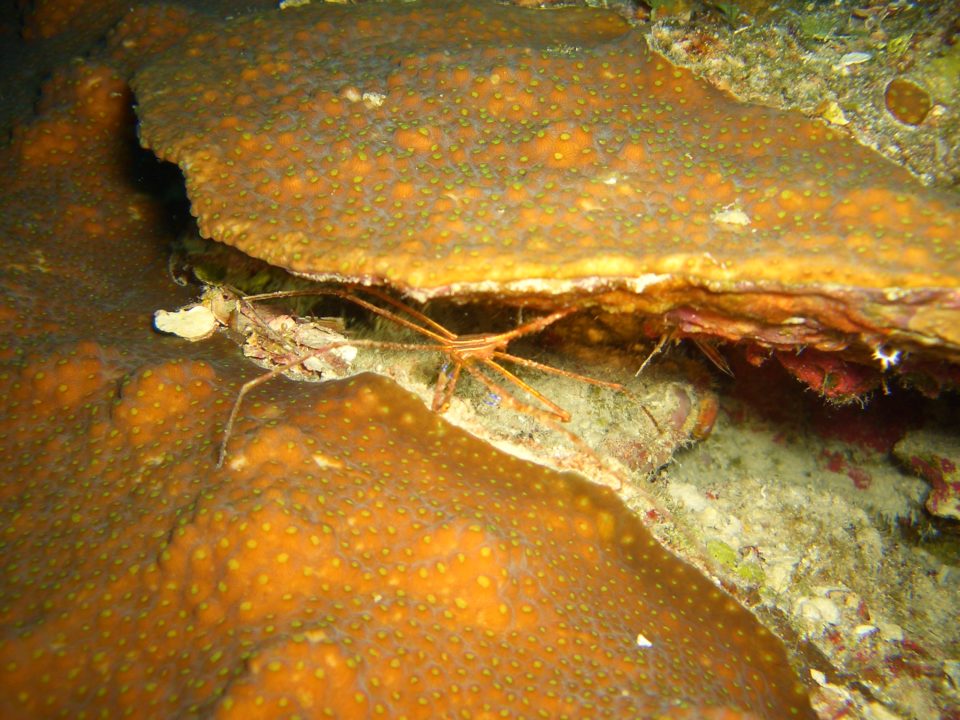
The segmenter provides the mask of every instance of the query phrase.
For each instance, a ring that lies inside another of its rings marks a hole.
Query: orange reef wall
[[[196,346],[152,332],[151,312],[188,299],[167,273],[168,216],[141,178],[157,169],[137,151],[127,76],[144,50],[155,23],[140,22],[143,7],[126,18],[121,40],[85,60],[63,64],[46,83],[34,117],[16,129],[0,163],[2,284],[0,363],[0,518],[0,715],[10,718],[103,714],[148,717],[233,716],[433,717],[440,707],[485,714],[689,718],[813,717],[777,639],[711,583],[661,548],[610,493],[501,454],[442,421],[388,382],[370,376],[306,387],[274,382],[245,407],[225,468],[215,469],[215,445],[240,382],[254,374],[220,338]],[[175,36],[189,20],[187,12],[164,11]]]

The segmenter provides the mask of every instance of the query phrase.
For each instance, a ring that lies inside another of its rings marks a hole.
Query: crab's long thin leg
[[[492,356],[494,351],[503,351],[511,341],[523,336],[539,332],[548,326],[577,311],[577,307],[569,306],[528,322],[509,331],[493,334],[488,334],[457,336],[451,341],[451,346],[462,353],[474,356],[483,355],[483,349],[490,349],[488,356]]]
[[[607,473],[615,477],[620,486],[616,490],[621,489],[627,479],[621,471],[604,463],[590,446],[579,436],[562,425],[559,418],[551,413],[518,400],[509,394],[504,394],[503,389],[492,380],[475,368],[468,365],[466,369],[492,393],[500,398],[503,405],[517,412],[530,415],[555,431],[564,436],[587,457],[592,459],[601,473]]]
[[[419,325],[404,317],[387,309],[379,307],[351,292],[331,289],[317,289],[313,290],[302,290],[282,291],[246,296],[246,301],[252,301],[324,295],[345,299],[359,306],[420,334],[440,342],[445,342],[455,339],[456,335],[424,315],[385,294],[373,293],[370,288],[365,291],[369,292],[427,324],[435,330]]]
[[[601,380],[570,371],[543,364],[533,360],[498,351],[494,353],[494,357],[501,360],[505,360],[546,373],[568,378],[616,391],[632,395],[626,386],[619,383]],[[565,421],[569,420],[569,414],[541,395],[513,374],[509,373],[510,379],[521,386],[550,407],[560,409],[562,413],[557,413],[558,417],[566,416]],[[646,406],[639,402],[641,409],[661,435],[663,431],[659,423]],[[488,366],[495,368],[503,374],[509,372],[490,359]]]
[[[418,320],[438,334],[443,336],[450,340],[454,339],[458,336],[423,313],[382,291],[376,288],[369,287],[365,287],[361,290],[376,297]]]
[[[548,366],[504,353],[497,353],[496,357],[505,358],[523,365],[528,365],[545,372],[549,372],[565,377],[625,393],[633,397],[633,393],[621,384],[604,381]],[[537,391],[519,378],[492,360],[485,360],[484,365],[493,369],[509,379],[546,405],[562,421],[567,423],[570,419],[570,414]],[[638,403],[641,409],[660,434],[663,432],[661,426],[649,410],[643,403]]]
[[[695,344],[714,366],[731,378],[735,377],[734,373],[726,359],[720,352],[718,348],[709,341],[696,338],[691,338]]]
[[[513,355],[505,352],[497,351],[492,356],[498,359],[504,360],[540,371],[546,373],[568,378],[605,388],[617,391],[623,391],[627,388],[622,384],[610,381],[606,381],[579,374],[575,372],[553,367],[534,360]]]
[[[439,373],[434,392],[431,409],[435,412],[443,413],[448,409],[453,396],[453,393],[459,380],[464,363],[455,359],[452,369],[449,374],[444,369]]]
[[[493,361],[488,359],[483,359],[482,364],[508,380],[538,400],[546,406],[551,414],[555,416],[563,422],[568,422],[571,417],[570,413],[552,401],[547,398],[541,393],[514,374]],[[474,377],[481,373],[475,372],[470,372]],[[469,365],[467,370],[473,370]],[[498,393],[503,393],[502,389]]]
[[[673,332],[669,333],[663,333],[654,347],[641,364],[635,373],[635,377],[638,377],[655,356],[661,352],[665,344],[673,337]]]
[[[318,358],[339,347],[353,347],[362,346],[404,350],[410,350],[444,352],[444,345],[432,345],[412,343],[388,343],[372,340],[361,340],[336,341],[327,344],[320,348],[279,365],[243,384],[238,393],[225,426],[218,455],[216,468],[222,467],[226,456],[226,448],[241,407],[243,400],[248,393],[260,385],[300,365],[313,358]]]
[[[229,416],[225,425],[218,456],[216,467],[219,468],[223,466],[226,456],[227,444],[240,410],[243,399],[251,390],[277,376],[303,363],[308,358],[298,358],[293,361],[287,362],[272,369],[243,384],[238,392]]]

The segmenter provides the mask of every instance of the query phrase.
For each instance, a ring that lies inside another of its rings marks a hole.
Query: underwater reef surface
[[[224,468],[215,468],[222,428],[241,383],[258,374],[222,336],[195,345],[151,330],[153,310],[191,301],[197,291],[175,283],[168,269],[170,241],[182,230],[154,179],[165,172],[138,150],[129,78],[153,53],[212,19],[181,7],[149,5],[124,15],[87,59],[56,64],[32,116],[16,124],[0,165],[2,177],[3,330],[0,381],[4,412],[0,443],[3,466],[0,608],[4,717],[31,717],[104,710],[154,716],[315,714],[432,716],[440,706],[525,714],[687,717],[814,717],[780,641],[712,582],[662,548],[609,491],[510,457],[452,427],[389,382],[369,375],[319,385],[270,382],[243,405]],[[729,532],[707,544],[712,560],[757,584],[752,566],[774,569],[744,552]],[[793,626],[815,632],[839,597],[805,586],[807,602]],[[703,501],[686,481],[671,487],[677,509]],[[930,679],[934,671],[912,665],[914,648],[900,654],[905,675]],[[824,679],[814,698],[821,717],[827,715]],[[883,641],[905,643],[905,636],[882,624]],[[72,8],[71,3],[38,3],[36,10]],[[792,659],[828,670],[823,659]],[[774,588],[772,571],[759,588]],[[874,668],[867,680],[887,677]]]
[[[5,316],[2,447],[3,478],[2,692],[5,718],[88,713],[174,717],[189,713],[235,715],[433,716],[438,708],[523,715],[531,706],[554,715],[693,717],[729,709],[766,717],[813,717],[803,687],[793,675],[780,642],[722,590],[661,547],[611,492],[508,456],[450,426],[388,380],[365,376],[303,388],[286,383],[251,407],[236,429],[227,465],[215,468],[217,439],[243,371],[223,341],[194,348],[151,332],[149,309],[183,295],[166,272],[162,223],[153,201],[128,179],[131,119],[125,83],[107,66],[73,66],[45,89],[59,93],[21,135],[4,216]]]

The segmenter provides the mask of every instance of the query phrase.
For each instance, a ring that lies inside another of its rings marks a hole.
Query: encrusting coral
[[[317,3],[197,32],[134,78],[143,144],[182,168],[202,233],[295,273],[319,279],[384,282],[416,297],[495,295],[499,300],[551,309],[576,301],[616,313],[650,315],[661,329],[748,342],[784,350],[813,347],[874,365],[875,353],[958,358],[958,231],[960,210],[955,196],[922,187],[906,173],[822,123],[795,114],[740,104],[649,51],[641,34],[610,12],[575,9],[537,12],[489,3],[425,2],[345,6]]]
[[[2,151],[0,390],[0,562],[0,713],[4,718],[108,716],[338,717],[435,717],[440,708],[482,716],[812,718],[812,711],[777,639],[714,585],[659,546],[609,492],[505,455],[450,426],[387,381],[369,376],[307,387],[276,382],[245,407],[226,468],[215,470],[216,444],[238,385],[252,374],[232,345],[216,338],[195,346],[150,331],[151,310],[188,299],[167,275],[162,206],[136,183],[129,91],[117,69],[90,59],[57,72],[45,87],[37,116]]]
[[[673,717],[672,709],[728,707],[767,718],[813,717],[777,640],[722,591],[664,550],[609,492],[504,455],[450,426],[387,381],[371,375],[278,394],[241,428],[242,444],[223,471],[213,471],[210,439],[228,373],[205,361],[167,361],[129,371],[117,389],[118,362],[92,343],[27,366],[6,384],[5,455],[16,446],[48,460],[6,496],[4,552],[9,561],[2,596],[6,633],[1,649],[6,718],[95,708],[174,717],[203,708],[228,717],[260,715],[433,717],[437,707],[517,717],[536,711],[556,717]],[[29,466],[22,454],[6,467],[17,474]],[[74,430],[63,434],[61,416]]]

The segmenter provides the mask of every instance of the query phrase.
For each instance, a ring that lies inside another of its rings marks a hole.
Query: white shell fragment
[[[872,58],[872,55],[867,52],[855,51],[844,54],[840,59],[837,67],[840,68],[864,63],[868,61]]]
[[[717,223],[735,226],[747,226],[752,222],[749,216],[740,208],[734,205],[730,205],[715,211],[712,215],[712,220]]]
[[[195,305],[171,312],[163,310],[156,311],[154,315],[154,325],[158,331],[176,335],[191,341],[197,341],[205,339],[211,336],[218,326],[217,319],[209,308],[203,305]]]
[[[827,598],[823,597],[806,597],[799,602],[797,608],[798,614],[803,618],[816,626],[835,625],[839,623],[841,618],[840,611],[834,602]]]

